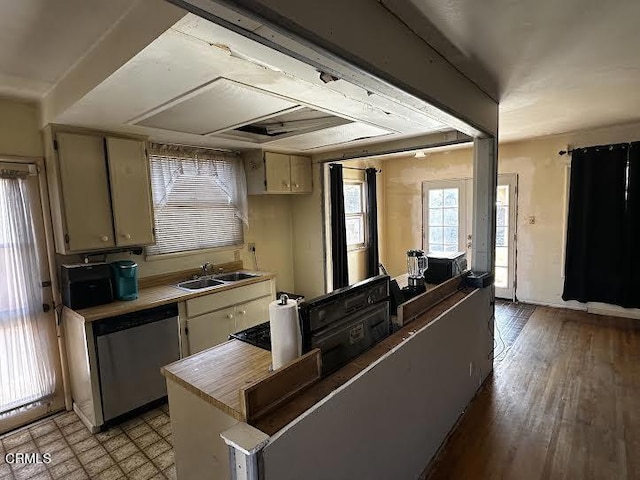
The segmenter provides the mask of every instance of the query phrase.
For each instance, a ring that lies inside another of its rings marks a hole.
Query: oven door
[[[331,373],[380,341],[390,334],[389,302],[385,301],[373,305],[357,313],[340,320],[313,334],[311,338],[311,349],[316,348],[321,349],[322,363],[322,372],[323,376]]]

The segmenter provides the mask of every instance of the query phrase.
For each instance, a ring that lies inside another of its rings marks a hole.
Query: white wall
[[[265,480],[365,479],[369,480],[416,479],[429,462],[492,368],[491,353],[493,342],[490,331],[491,289],[477,291],[445,313],[311,409],[273,437],[263,451]],[[473,367],[470,375],[470,361]]]

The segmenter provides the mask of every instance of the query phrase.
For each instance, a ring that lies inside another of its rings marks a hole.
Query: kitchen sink
[[[177,287],[189,290],[197,290],[224,285],[226,283],[220,280],[209,278],[200,278],[197,279],[186,281],[181,282],[176,285]]]
[[[249,279],[251,278],[255,278],[259,276],[258,274],[254,274],[239,272],[229,273],[215,276],[216,280],[221,280],[227,282],[232,282]]]

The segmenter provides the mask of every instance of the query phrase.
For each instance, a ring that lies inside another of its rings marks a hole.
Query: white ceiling
[[[133,4],[133,0],[111,0],[107,1],[87,0],[0,0],[0,94],[28,98],[40,98],[68,71]]]
[[[572,0],[381,0],[418,33],[425,17],[451,41],[471,63],[480,63],[483,70],[495,78],[500,104],[500,139],[505,140],[545,135],[636,121],[640,120],[640,31],[637,26],[640,15],[640,0],[596,1]],[[482,85],[484,79],[478,77],[478,83]]]
[[[54,122],[149,135],[155,141],[174,142],[223,148],[266,148],[285,151],[311,151],[315,153],[342,143],[356,144],[412,136],[451,129],[421,112],[340,80],[324,84],[316,70],[312,67],[200,18],[189,14],[164,33],[128,62],[58,117]],[[351,121],[348,125],[289,135],[285,138],[266,139],[263,143],[253,143],[247,138],[226,136],[225,131],[294,107],[310,107]]]

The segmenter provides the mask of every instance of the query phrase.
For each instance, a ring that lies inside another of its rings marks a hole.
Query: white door
[[[423,194],[423,250],[428,253],[455,252],[460,251],[464,253],[467,249],[467,219],[468,215],[467,186],[467,179],[458,180],[432,181],[423,182],[422,188]]]
[[[515,277],[516,229],[517,207],[517,174],[504,174],[498,176],[498,181],[496,207],[496,241],[495,264],[495,297],[513,300],[515,296],[516,276]]]
[[[0,272],[0,377],[0,433],[20,426],[63,407],[64,401],[61,370],[54,311],[52,305],[51,271],[48,260],[40,188],[45,183],[38,178],[36,165],[0,161]]]

